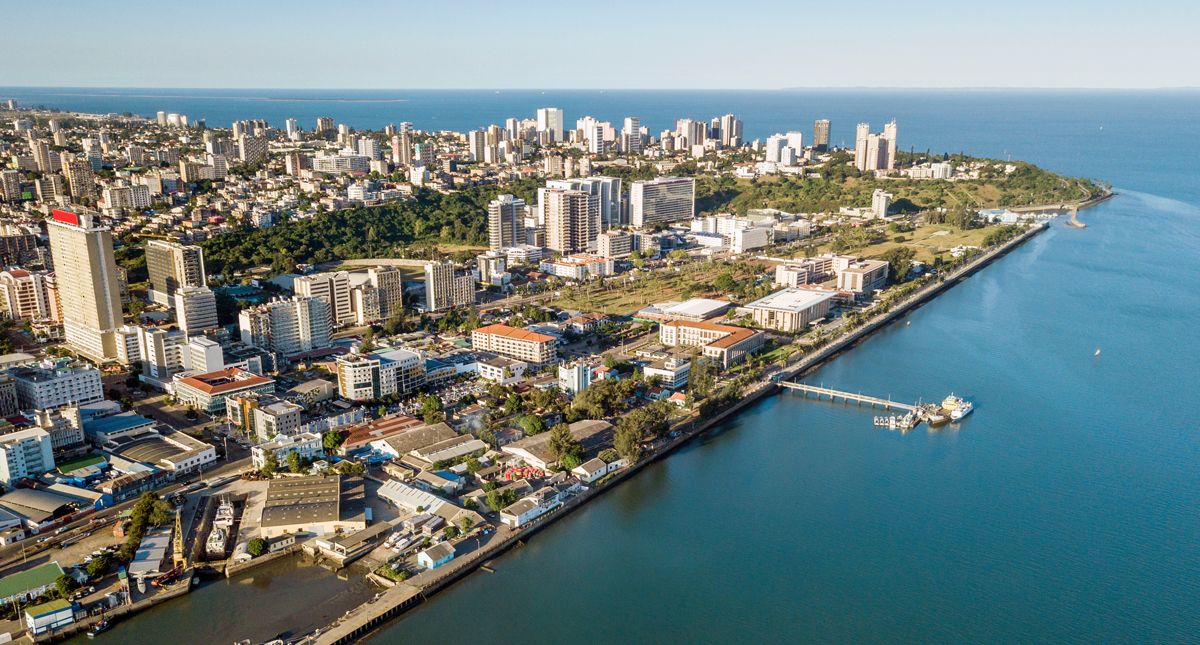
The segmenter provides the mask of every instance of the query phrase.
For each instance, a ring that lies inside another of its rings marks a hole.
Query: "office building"
[[[755,326],[791,333],[806,331],[811,323],[824,319],[829,313],[836,292],[801,288],[788,288],[771,294],[744,306],[751,313]]]
[[[177,323],[181,331],[187,336],[197,335],[218,328],[218,317],[215,293],[207,287],[188,287],[177,288],[174,298]]]
[[[597,255],[607,258],[624,258],[632,255],[633,245],[633,240],[632,235],[624,231],[608,231],[597,236]]]
[[[425,359],[418,353],[403,349],[385,349],[363,354],[355,353],[339,356],[336,360],[339,395],[350,401],[369,401],[391,396],[406,396],[425,384]]]
[[[636,228],[643,228],[692,219],[694,215],[695,191],[695,183],[694,178],[661,177],[653,180],[633,182],[630,189],[630,225]]]
[[[814,121],[812,146],[815,151],[822,152],[827,151],[829,147],[830,127],[830,122],[827,118]]]
[[[44,361],[36,365],[13,368],[7,372],[15,384],[18,406],[24,410],[51,409],[71,404],[84,404],[102,400],[104,395],[100,372],[94,368],[82,362],[72,363],[69,359],[59,359],[55,361]]]
[[[426,311],[433,312],[460,306],[472,305],[474,301],[474,282],[471,276],[459,273],[452,262],[431,262],[425,265]]]
[[[275,380],[236,367],[232,367],[212,372],[176,377],[173,383],[174,398],[181,404],[211,415],[226,412],[226,398],[249,392],[272,394],[275,389]]]
[[[501,324],[493,324],[473,330],[471,337],[473,350],[490,352],[536,365],[546,365],[555,362],[557,357],[555,337]]]
[[[699,348],[703,355],[713,360],[715,364],[724,369],[741,362],[751,353],[762,346],[764,337],[763,333],[741,327],[705,322],[677,320],[660,325],[659,341],[666,346],[694,347]]]
[[[525,216],[526,206],[524,200],[520,199],[508,194],[502,194],[490,202],[488,208],[489,248],[497,251],[504,248],[520,245],[526,243],[525,226]]]
[[[601,231],[622,226],[621,182],[620,178],[600,176],[546,181],[545,189],[579,190],[586,193],[593,199],[590,204],[592,221]],[[539,189],[539,221],[545,222],[543,203],[541,196],[543,189]]]
[[[329,306],[333,314],[333,324],[338,327],[351,325],[355,323],[355,316],[352,298],[349,273],[345,271],[312,274],[299,277],[294,280],[293,290],[297,296],[320,298]]]
[[[330,346],[334,320],[329,305],[321,298],[297,296],[290,299],[280,299],[241,311],[239,318],[239,329],[242,342],[288,357]]]
[[[564,141],[563,136],[564,118],[563,111],[558,108],[539,108],[536,113],[537,124],[536,128],[539,133],[545,132],[549,134],[550,141],[557,143]]]
[[[116,359],[117,353],[115,330],[123,324],[119,282],[110,229],[98,224],[91,215],[54,210],[48,224],[51,251],[55,269],[59,300],[67,305],[63,309],[64,337],[70,347],[86,357],[99,362]]]
[[[843,268],[837,271],[837,288],[844,291],[848,291],[860,296],[868,296],[886,285],[889,273],[889,262],[878,260],[855,260]]]
[[[201,246],[185,245],[168,240],[152,239],[145,243],[145,255],[149,286],[149,294],[153,302],[170,307],[174,305],[174,294],[179,287],[204,287],[208,284]]]
[[[635,155],[640,154],[642,150],[642,137],[640,120],[636,117],[625,117],[622,132],[622,153]]]

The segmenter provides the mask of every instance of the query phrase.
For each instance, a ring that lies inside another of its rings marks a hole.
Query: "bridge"
[[[819,386],[793,382],[784,381],[779,383],[783,387],[803,393],[806,397],[810,394],[815,394],[819,400],[827,396],[831,401],[839,400],[888,409],[897,409],[912,412],[918,410],[915,405],[900,403],[886,399]]]

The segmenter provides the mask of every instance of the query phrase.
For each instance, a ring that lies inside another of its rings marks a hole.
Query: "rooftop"
[[[190,376],[179,380],[179,383],[208,394],[224,394],[229,392],[274,383],[273,379],[267,378],[239,368],[234,367],[212,372]]]
[[[56,560],[32,568],[0,578],[0,599],[6,599],[19,594],[48,585],[53,585],[59,576],[63,575],[63,570]]]
[[[502,336],[517,340],[533,342],[553,342],[555,339],[551,336],[530,331],[501,324],[493,324],[474,330],[474,333],[486,334]]]
[[[835,293],[831,291],[818,290],[801,288],[785,288],[746,305],[747,308],[759,308],[783,310],[794,312],[801,312],[834,297]]]
[[[725,335],[707,345],[711,347],[722,348],[729,348],[753,337],[757,332],[746,328],[729,325],[724,325],[708,322],[680,321],[671,321],[663,326],[685,327],[725,333]]]

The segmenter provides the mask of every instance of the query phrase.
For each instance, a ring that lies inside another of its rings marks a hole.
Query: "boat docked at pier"
[[[957,408],[950,413],[951,420],[958,421],[970,414],[973,410],[973,403],[969,401],[964,400]]]
[[[218,526],[212,529],[206,542],[206,550],[208,555],[220,557],[224,555],[229,539],[229,534],[226,528]]]

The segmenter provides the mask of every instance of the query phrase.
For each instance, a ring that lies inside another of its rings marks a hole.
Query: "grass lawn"
[[[712,270],[700,262],[683,268],[678,272],[657,271],[652,273],[632,272],[626,275],[637,277],[631,280],[621,280],[606,289],[595,286],[583,286],[564,289],[561,296],[551,303],[554,307],[617,315],[632,314],[650,304],[662,302],[683,300],[690,285],[695,290],[688,297],[702,297],[707,295],[704,272]]]
[[[950,249],[959,246],[982,246],[983,240],[989,233],[1001,227],[995,226],[964,230],[959,230],[949,225],[924,225],[911,232],[898,234],[888,233],[888,241],[847,252],[847,254],[865,257],[877,257],[898,246],[907,246],[915,250],[915,259],[927,263],[931,262],[938,253],[947,255]],[[819,253],[831,252],[830,244],[819,246]],[[891,241],[899,235],[905,238],[904,242]]]

